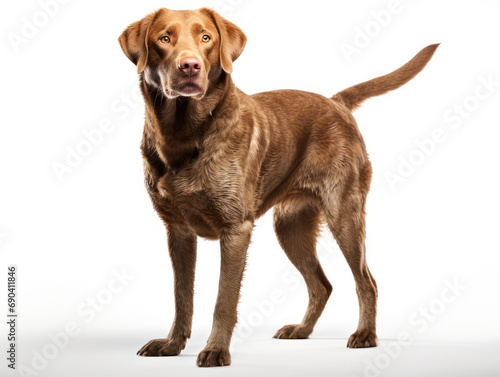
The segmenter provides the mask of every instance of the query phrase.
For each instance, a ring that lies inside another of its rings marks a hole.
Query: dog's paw
[[[185,345],[180,342],[177,342],[167,338],[157,339],[152,340],[142,347],[137,353],[137,355],[144,356],[172,356],[179,355]]]
[[[227,366],[231,364],[231,357],[229,351],[226,349],[205,349],[199,353],[196,363],[198,367],[206,367],[223,366]]]
[[[277,331],[273,338],[282,339],[307,339],[311,332],[311,330],[302,325],[298,324],[294,324],[292,325],[287,325],[283,327]]]
[[[376,333],[372,330],[359,330],[351,335],[347,343],[347,347],[352,348],[361,348],[376,347],[378,344],[378,339]]]

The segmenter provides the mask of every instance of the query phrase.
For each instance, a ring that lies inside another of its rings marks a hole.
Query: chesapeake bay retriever
[[[248,95],[237,88],[231,78],[233,63],[243,51],[247,39],[242,30],[210,9],[179,11],[160,9],[131,24],[119,37],[119,42],[126,56],[136,65],[145,102],[146,117],[142,143],[146,186],[155,209],[167,227],[168,247],[174,272],[175,318],[168,337],[149,341],[137,354],[144,356],[178,356],[191,334],[197,237],[220,240],[221,262],[219,290],[213,318],[213,327],[206,345],[197,358],[197,365],[203,367],[230,365],[229,347],[233,329],[237,321],[237,306],[248,246],[256,219],[274,206],[274,227],[280,244],[288,257],[305,279],[309,294],[309,303],[302,323],[283,326],[273,337],[280,339],[303,339],[310,335],[332,291],[332,287],[324,273],[316,255],[315,245],[321,223],[325,222],[333,234],[354,275],[360,310],[358,327],[346,344],[350,349],[377,346],[376,323],[377,285],[367,266],[365,254],[365,204],[370,185],[372,170],[361,134],[351,112],[369,97],[380,95],[403,85],[420,72],[432,56],[438,45],[429,45],[396,71],[346,89],[329,98],[303,91],[281,90]]]

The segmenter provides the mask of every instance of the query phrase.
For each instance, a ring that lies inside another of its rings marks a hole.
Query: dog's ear
[[[211,9],[203,8],[199,10],[205,14],[209,15],[214,21],[219,33],[220,39],[220,61],[222,69],[229,74],[232,73],[233,69],[232,63],[240,56],[245,46],[247,39],[244,33],[238,26],[227,20]]]
[[[137,72],[140,74],[145,68],[148,58],[148,39],[150,26],[160,11],[157,11],[148,15],[139,21],[137,21],[129,25],[120,36],[118,40],[122,49],[125,54],[137,67]]]

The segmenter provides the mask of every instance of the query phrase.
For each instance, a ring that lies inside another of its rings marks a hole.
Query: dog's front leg
[[[175,315],[174,321],[170,331],[166,338],[152,340],[140,349],[138,354],[144,356],[171,356],[178,355],[185,347],[187,340],[191,334],[191,329],[193,313],[193,297],[196,257],[196,235],[184,228],[179,228],[172,226],[167,226],[168,236],[168,244],[174,275]]]
[[[220,242],[221,246],[221,267],[218,296],[215,308],[212,330],[204,350],[198,354],[197,365],[201,367],[221,366],[230,365],[231,359],[229,351],[230,342],[233,330],[237,320],[237,305],[239,297],[241,283],[246,260],[246,255],[250,240],[253,226],[253,222],[246,221],[222,233]]]

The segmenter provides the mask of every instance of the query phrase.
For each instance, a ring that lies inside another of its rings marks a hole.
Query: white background
[[[499,255],[498,144],[500,129],[498,106],[500,86],[479,89],[480,99],[474,97],[482,81],[500,81],[499,1],[402,1],[384,25],[373,16],[390,10],[389,1],[128,1],[69,1],[44,18],[39,1],[3,2],[0,23],[2,29],[0,163],[2,181],[0,200],[1,281],[6,282],[7,264],[19,265],[19,363],[34,369],[39,376],[122,375],[190,375],[198,373],[256,376],[276,373],[361,376],[396,375],[499,375],[500,369],[495,359],[500,348]],[[418,77],[397,91],[368,101],[355,114],[375,168],[368,202],[367,235],[368,262],[379,287],[378,333],[381,346],[370,350],[346,350],[347,337],[356,329],[358,310],[352,275],[337,246],[326,233],[319,249],[325,271],[335,289],[310,341],[278,341],[270,338],[284,324],[300,322],[307,303],[307,291],[277,243],[273,232],[271,213],[258,220],[251,245],[239,309],[240,327],[236,329],[231,368],[200,371],[194,361],[209,334],[218,283],[219,243],[199,240],[193,336],[182,356],[174,358],[139,358],[134,353],[148,340],[166,335],[174,315],[172,277],[164,228],[152,208],[144,186],[139,144],[142,135],[143,103],[137,95],[137,71],[122,52],[116,39],[127,25],[157,8],[192,9],[204,6],[221,8],[223,15],[241,27],[249,39],[245,50],[234,66],[233,81],[246,93],[285,88],[308,90],[330,96],[343,88],[394,70],[428,44],[442,42],[431,62]],[[68,148],[75,149],[105,119],[111,120],[113,129],[60,180],[54,171],[54,163],[66,164]],[[398,174],[399,161],[419,154],[416,142],[430,138],[440,128],[445,138],[392,190],[386,179],[388,172]],[[122,269],[134,277],[116,293],[108,296],[107,286]],[[355,45],[356,35],[367,29],[373,35],[348,58],[340,46]],[[23,37],[26,20],[42,25],[16,48],[12,34]],[[62,333],[68,323],[75,323],[80,333],[65,342]],[[36,353],[49,353],[53,360],[32,364]],[[467,112],[449,121],[455,105],[465,106]],[[400,334],[411,334],[411,346],[396,343]],[[103,303],[89,313],[88,299],[97,297]],[[62,344],[56,349],[50,335],[59,334]],[[2,325],[1,345],[6,344],[7,327]],[[448,284],[460,285],[455,294],[446,291]],[[419,312],[425,308],[432,315],[425,321]],[[7,372],[6,361],[1,361],[0,370]],[[279,294],[279,303],[268,301]]]

